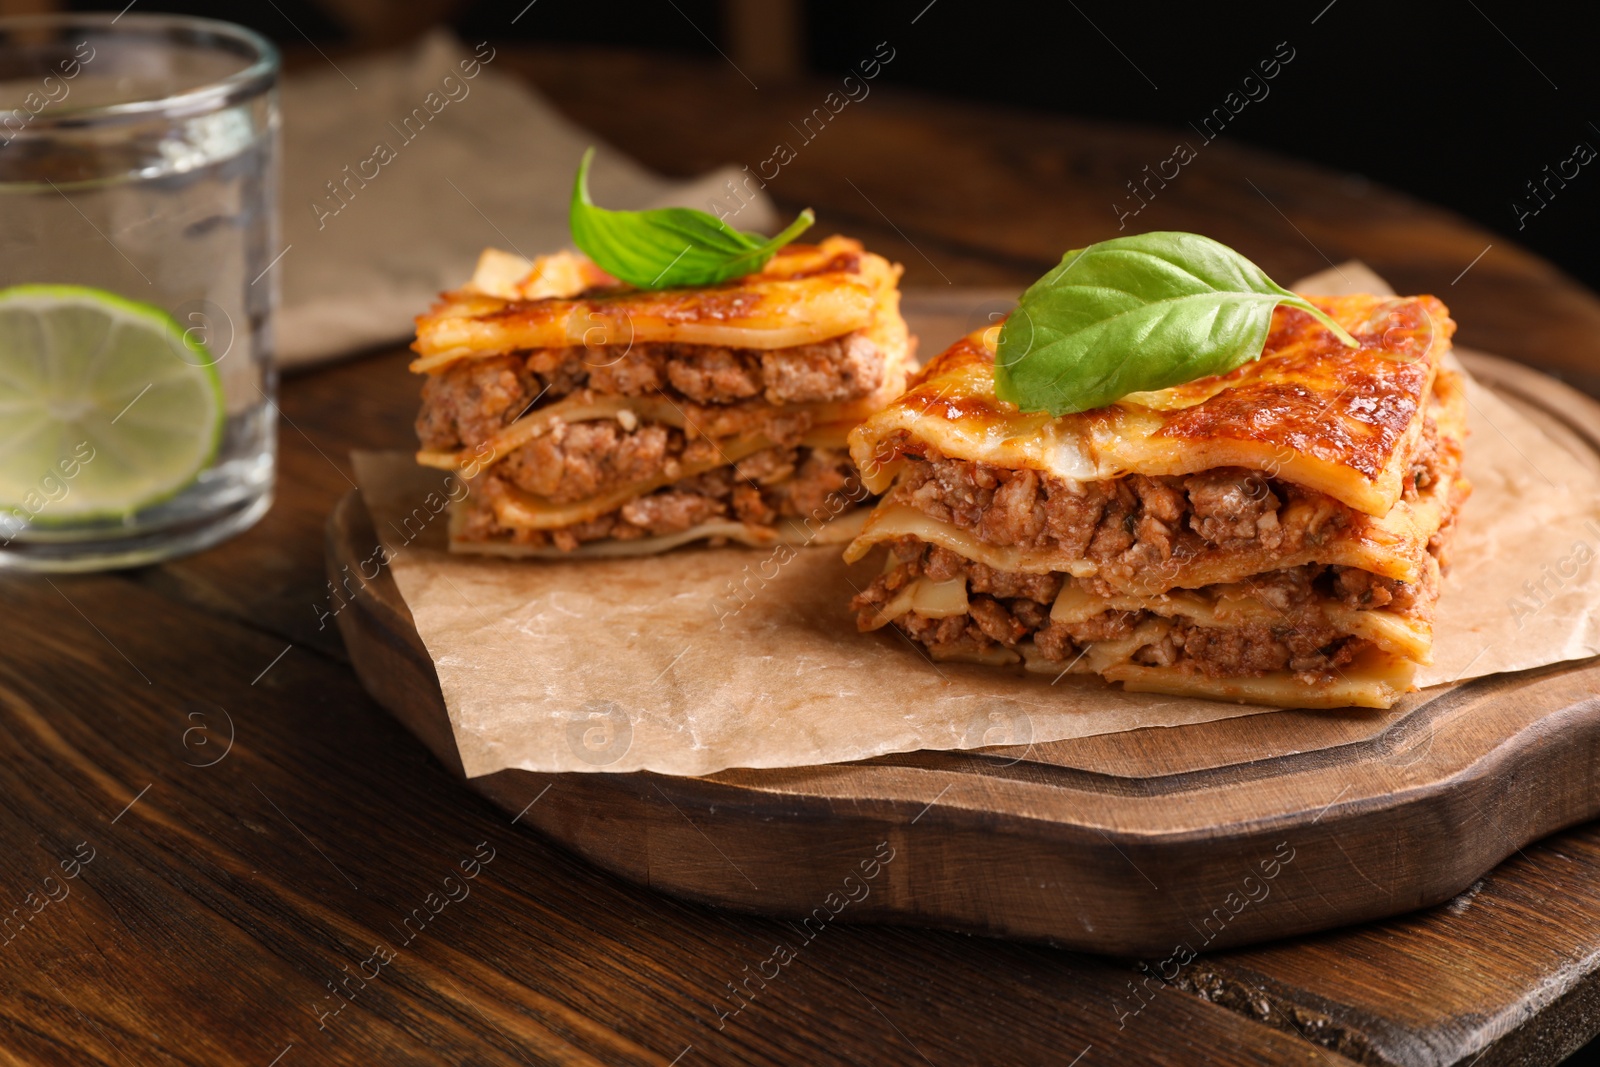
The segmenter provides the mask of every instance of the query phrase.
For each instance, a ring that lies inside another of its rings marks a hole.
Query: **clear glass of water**
[[[243,27],[206,19],[126,13],[119,16],[61,15],[0,19],[0,566],[42,570],[87,570],[138,565],[198,550],[250,526],[270,508],[276,454],[271,319],[277,300],[278,54],[269,42]]]

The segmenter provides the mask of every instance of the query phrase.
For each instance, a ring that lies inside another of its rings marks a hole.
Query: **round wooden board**
[[[701,778],[599,773],[556,775],[504,770],[466,783],[529,825],[616,874],[686,898],[799,920],[822,908],[842,919],[931,925],[1115,954],[1167,956],[1180,943],[1198,950],[1255,942],[1392,915],[1450,899],[1523,844],[1600,813],[1600,661],[1588,660],[1415,693],[1390,711],[1274,712],[1190,726],[1151,729],[1009,749],[915,752],[842,765],[772,770],[732,770]],[[387,569],[338,615],[339,626],[363,685],[459,775],[461,770],[435,671]],[[1545,425],[1563,444],[1600,463],[1600,404],[1522,365],[1462,353],[1475,376]],[[328,520],[327,561],[331,576],[369,556],[377,541],[358,492],[351,492]],[[849,876],[893,849],[894,858],[869,885]]]

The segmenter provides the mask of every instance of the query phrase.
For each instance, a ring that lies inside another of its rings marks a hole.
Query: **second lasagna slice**
[[[1015,664],[1054,675],[1091,672],[1135,690],[1305,707],[1390,706],[1431,656],[1433,611],[1449,528],[1468,487],[1460,475],[1465,403],[1460,375],[1443,364],[1454,323],[1437,300],[1362,296],[1313,300],[1362,341],[1347,351],[1305,312],[1279,307],[1262,359],[1231,372],[1074,415],[1023,414],[993,396],[993,331],[968,336],[936,359],[907,394],[856,432],[851,443],[867,487],[886,494],[846,556],[854,561],[879,544],[890,548],[883,574],[854,601],[862,630],[894,625],[936,658]]]
[[[910,342],[899,309],[898,268],[848,239],[833,237],[818,245],[787,245],[760,272],[709,288],[641,292],[615,283],[586,260],[566,254],[535,261],[487,252],[471,284],[419,319],[413,370],[427,375],[417,426],[423,464],[457,470],[469,478],[473,490],[452,515],[452,549],[510,555],[607,555],[655,552],[701,538],[751,542],[846,539],[864,516],[856,507],[866,496],[848,453],[847,432],[903,391],[911,361]]]

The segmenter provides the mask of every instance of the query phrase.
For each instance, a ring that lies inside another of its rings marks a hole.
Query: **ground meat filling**
[[[934,518],[973,532],[988,544],[1062,548],[1074,556],[1098,562],[1115,577],[1210,549],[1258,548],[1286,553],[1323,542],[1334,532],[1360,519],[1355,511],[1325,496],[1269,477],[1264,472],[1240,467],[1221,467],[1186,476],[1130,475],[1106,481],[1076,483],[1028,469],[1009,469],[947,457],[927,448],[922,454],[906,453],[907,463],[896,497]],[[1402,492],[1409,501],[1438,481],[1441,461],[1437,425],[1429,416],[1407,469]]]
[[[1237,546],[1257,542],[1269,549],[1277,549],[1283,541],[1283,531],[1278,522],[1278,514],[1282,501],[1269,487],[1268,479],[1260,473],[1236,468],[1221,468],[1189,476],[1182,481],[1190,514],[1189,525],[1205,541],[1222,547]]]
[[[785,516],[822,524],[861,502],[866,495],[846,452],[802,447],[779,447],[761,451],[730,465],[722,465],[635,498],[606,515],[553,530],[510,529],[497,523],[493,505],[513,485],[514,469],[509,464],[496,466],[480,479],[467,499],[460,536],[476,542],[492,541],[572,551],[584,542],[605,539],[628,540],[678,533],[705,522],[721,520],[766,526]],[[572,476],[564,458],[555,477],[574,478],[573,487],[632,462],[636,452],[632,447],[616,452],[614,463]],[[531,461],[536,477],[545,477],[547,460]]]
[[[998,646],[1014,649],[1028,639],[1046,660],[1069,666],[1093,643],[1131,637],[1142,622],[1160,617],[1149,611],[1107,611],[1080,622],[1068,623],[1050,619],[1051,608],[1064,583],[1060,574],[1029,575],[1004,573],[935,545],[904,539],[894,545],[896,565],[852,600],[862,630],[880,623],[883,609],[905,585],[920,577],[940,582],[966,577],[969,609],[965,615],[936,618],[909,611],[893,621],[903,632],[938,656],[981,651]],[[1330,628],[1315,615],[1299,611],[1314,594],[1337,595],[1353,606],[1379,606],[1379,600],[1392,609],[1414,602],[1416,587],[1345,568],[1308,566],[1260,575],[1250,580],[1252,595],[1282,612],[1282,620],[1223,628],[1205,627],[1177,618],[1168,630],[1132,654],[1133,662],[1151,666],[1183,666],[1211,677],[1228,677],[1289,670],[1309,683],[1335,674],[1370,643]]]
[[[642,483],[681,480],[689,469],[727,465],[728,457],[714,441],[655,423],[636,424],[630,429],[611,419],[566,423],[556,419],[547,432],[509,452],[490,470],[504,481],[555,504],[573,503]],[[733,494],[748,498],[751,511],[759,515],[770,509],[756,504],[756,496],[796,500],[784,514],[804,514],[826,494],[840,488],[813,468],[814,477],[801,484],[783,484],[797,472],[802,447],[791,446],[764,449],[737,462],[727,474],[734,482]]]
[[[1326,569],[1326,592],[1353,609],[1385,609],[1393,613],[1414,614],[1437,599],[1438,571],[1431,567],[1424,569],[1422,583],[1407,583],[1354,568],[1333,566]],[[1430,611],[1423,613],[1431,617]]]
[[[934,518],[972,531],[989,544],[1063,548],[1076,557],[1144,567],[1212,547],[1228,549],[1260,546],[1272,551],[1291,550],[1294,543],[1316,543],[1349,520],[1348,509],[1329,500],[1325,508],[1301,509],[1291,529],[1279,520],[1286,500],[1316,496],[1294,487],[1274,484],[1259,472],[1238,468],[1219,468],[1186,477],[1128,476],[1109,481],[1074,483],[1027,469],[1009,469],[942,457],[911,461],[898,491],[899,498]]]
[[[1166,633],[1132,654],[1132,662],[1144,666],[1182,667],[1209,677],[1236,677],[1288,670],[1308,684],[1335,676],[1370,642],[1329,629],[1258,624],[1226,629],[1199,626],[1186,621],[1176,621]],[[1068,627],[1048,619],[1048,609],[1027,600],[1004,602],[979,596],[967,615],[933,618],[912,611],[898,617],[893,624],[936,655],[953,655],[1002,645],[1012,648],[1031,636],[1035,648],[1049,660],[1069,668],[1087,644],[1129,635],[1150,613],[1108,613]]]
[[[681,344],[636,344],[627,349],[567,347],[462,361],[426,379],[416,429],[424,449],[446,451],[476,447],[528,411],[587,389],[597,395],[626,396],[664,395],[687,406],[772,405],[845,401],[867,396],[884,383],[884,363],[880,349],[860,332],[816,343],[767,351]],[[696,424],[717,420],[715,410],[702,412]]]
[[[463,447],[476,447],[514,420],[537,390],[531,374],[512,356],[460,362],[443,373],[428,376],[423,385],[421,410],[416,419],[415,428],[423,448],[431,450],[454,450]]]
[[[498,475],[521,489],[555,503],[572,503],[629,485],[662,478],[677,480],[685,464],[722,461],[714,443],[703,438],[688,440],[682,431],[655,423],[637,424],[631,431],[612,419],[567,423],[556,419],[548,431],[506,454],[493,470]]]
[[[1425,417],[1423,433],[1419,438],[1404,479],[1402,491],[1404,498],[1409,501],[1415,501],[1421,492],[1425,491],[1437,481],[1440,447],[1436,421],[1431,414]]]

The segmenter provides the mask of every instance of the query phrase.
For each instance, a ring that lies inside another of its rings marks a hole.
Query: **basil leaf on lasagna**
[[[1286,305],[1308,312],[1351,348],[1358,343],[1326,313],[1274,282],[1255,264],[1222,243],[1190,232],[1153,232],[1110,240],[1067,253],[1060,264],[1028,289],[1000,331],[994,373],[997,396],[1025,411],[1046,411],[1056,416],[1102,407],[1134,392],[1161,389],[1228,372],[1261,357],[1275,306]]]
[[[772,238],[737,230],[709,213],[687,208],[670,208],[642,211],[613,211],[593,205],[586,180],[595,150],[591,147],[584,155],[575,179],[569,213],[569,229],[577,247],[609,274],[637,288],[649,290],[706,286],[757,272],[782,248],[811,226],[815,216],[806,208],[788,228]]]

